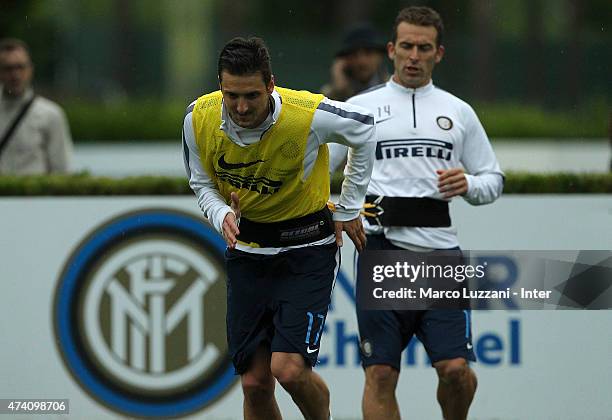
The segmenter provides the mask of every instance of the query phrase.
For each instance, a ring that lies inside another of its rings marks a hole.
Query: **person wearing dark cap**
[[[373,86],[386,82],[389,76],[385,62],[386,47],[382,37],[370,24],[362,24],[348,31],[343,40],[341,47],[336,54],[331,70],[331,81],[322,88],[322,93],[332,99],[343,101]]]

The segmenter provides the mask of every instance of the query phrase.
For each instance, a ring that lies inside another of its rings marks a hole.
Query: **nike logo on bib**
[[[244,168],[252,166],[258,163],[262,163],[266,161],[263,160],[258,160],[250,162],[242,163],[230,163],[226,162],[224,158],[225,154],[223,154],[218,160],[218,165],[223,169],[230,170]]]

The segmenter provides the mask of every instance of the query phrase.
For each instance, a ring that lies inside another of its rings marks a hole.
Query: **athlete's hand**
[[[365,248],[366,242],[366,237],[364,228],[361,221],[361,217],[358,217],[352,220],[343,222],[337,221],[335,223],[335,227],[336,243],[340,248],[343,244],[342,233],[344,230],[353,242],[357,250],[360,252]]]
[[[449,198],[467,193],[468,189],[468,183],[462,168],[453,168],[446,170],[436,170],[438,177],[438,184],[439,192],[444,194],[443,198]]]
[[[231,192],[230,196],[231,200],[231,207],[235,214],[237,219],[241,218],[240,205],[240,200],[238,194],[234,192]]]
[[[236,245],[237,241],[237,237],[240,233],[238,226],[237,220],[240,216],[240,210],[239,197],[235,192],[231,192],[231,207],[234,213],[227,213],[222,224],[223,236],[227,244],[230,249],[234,249]]]

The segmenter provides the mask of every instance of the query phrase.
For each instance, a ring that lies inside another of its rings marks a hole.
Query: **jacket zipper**
[[[415,99],[415,93],[413,93],[412,96],[413,114],[413,127],[415,128],[417,127],[416,122],[416,116]]]

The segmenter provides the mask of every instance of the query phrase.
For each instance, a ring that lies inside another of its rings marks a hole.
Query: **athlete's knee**
[[[458,387],[466,386],[473,382],[475,383],[475,376],[471,370],[466,360],[462,358],[457,358],[455,359],[445,360],[434,363],[440,382],[451,386]]]
[[[272,374],[284,388],[296,386],[303,382],[309,370],[300,354],[278,353],[274,353],[272,358],[271,369]]]
[[[369,386],[382,390],[389,390],[394,391],[398,380],[399,373],[393,366],[380,364],[381,365],[373,365],[366,367],[366,381]]]
[[[244,396],[247,401],[252,402],[267,400],[274,397],[274,387],[275,389],[274,377],[270,374],[257,374],[253,372],[247,372],[241,375],[241,383]]]

